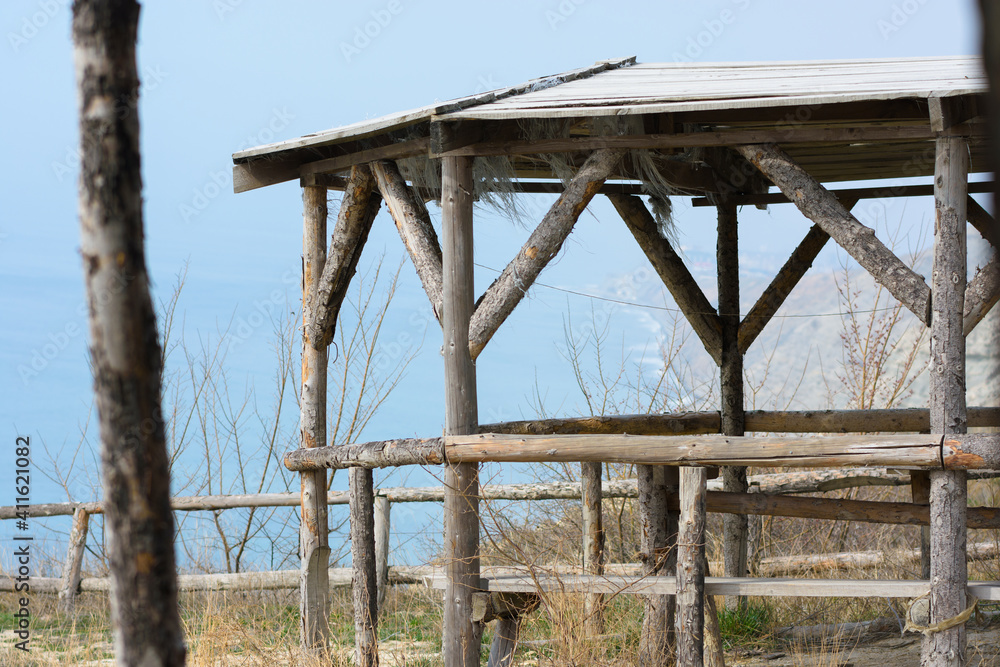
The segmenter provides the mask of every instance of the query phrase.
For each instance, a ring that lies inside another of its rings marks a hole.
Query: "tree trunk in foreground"
[[[91,351],[101,435],[107,550],[111,574],[111,601],[116,659],[119,665],[152,667],[184,665],[186,652],[177,604],[177,579],[173,547],[174,527],[170,505],[169,470],[161,403],[161,357],[144,258],[138,121],[134,104],[138,87],[135,54],[139,5],[133,0],[76,0],[73,9],[73,40],[80,108],[81,152],[80,200],[81,242],[90,318]]]

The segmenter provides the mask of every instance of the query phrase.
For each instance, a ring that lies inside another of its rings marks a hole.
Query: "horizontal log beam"
[[[1000,298],[1000,261],[998,261],[998,251],[995,251],[986,266],[980,268],[966,287],[963,316],[963,335],[968,336],[990,311]]]
[[[857,551],[851,552],[769,557],[761,560],[759,570],[764,574],[789,574],[799,572],[813,572],[822,570],[855,569],[872,568],[903,561],[920,562],[921,553],[919,549],[898,551]],[[967,551],[967,560],[972,561],[990,560],[1000,556],[1000,545],[991,542],[969,543]]]
[[[300,588],[301,570],[278,570],[280,571],[178,575],[178,591],[239,590],[279,590]],[[401,567],[389,567],[389,582],[393,584],[423,584],[434,571],[430,568]],[[329,588],[344,588],[352,585],[352,568],[329,568]],[[35,593],[58,593],[61,578],[31,577],[31,590]],[[88,577],[81,580],[78,592],[106,592],[110,590],[110,579],[101,577]],[[12,577],[0,576],[0,592],[13,591],[16,583]]]
[[[513,436],[498,434],[480,434],[469,436],[446,436],[445,452],[448,462],[570,462],[593,461],[634,464],[787,466],[792,467],[829,467],[871,465],[907,468],[940,468],[942,451],[941,435],[859,436],[839,436],[784,438],[763,438],[714,435],[692,436],[570,435],[534,436]]]
[[[758,578],[705,577],[705,594],[716,596],[791,597],[840,597],[916,598],[925,595],[929,589],[929,582],[920,580],[873,580]],[[491,592],[526,592],[630,594],[651,595],[676,595],[676,577],[664,576],[633,577],[620,575],[550,575],[540,574],[506,575],[493,578],[484,569],[483,588]],[[969,581],[968,592],[981,600],[1000,600],[1000,583]]]
[[[655,220],[639,197],[627,195],[607,195],[650,262],[707,351],[718,366],[722,364],[722,326],[719,316],[669,241],[660,234]]]
[[[844,188],[829,191],[842,202],[846,202],[869,199],[877,199],[924,196],[933,196],[933,185],[885,185],[887,186],[856,188]],[[730,195],[734,204],[741,205],[756,205],[785,204],[793,202],[781,191],[772,193],[760,194]],[[968,184],[968,193],[988,193],[993,191],[994,186],[993,182],[973,182]],[[714,206],[713,202],[707,197],[692,198],[692,207],[703,207]]]
[[[930,289],[924,279],[907,266],[875,236],[874,230],[861,224],[831,192],[827,190],[780,148],[772,144],[739,146],[735,149],[755,166],[793,201],[804,215],[822,228],[864,268],[868,273],[926,325],[930,326],[931,302]]]
[[[891,474],[884,468],[856,468],[848,469],[754,475],[748,478],[750,486],[758,493],[773,494],[813,493],[865,486],[901,486],[910,484],[909,476],[899,474]],[[176,497],[171,500],[172,509],[179,511],[208,511],[247,508],[272,507],[301,507],[300,493],[241,494]],[[550,482],[542,483],[499,485],[484,485],[481,489],[480,497],[487,500],[533,500],[578,499],[582,496],[579,482]],[[394,503],[411,502],[442,502],[444,497],[444,487],[391,487],[379,489],[376,493]],[[72,516],[78,508],[90,514],[103,514],[103,504],[98,501],[85,503],[56,503],[32,505],[32,517]],[[601,491],[604,497],[627,498],[637,497],[636,479],[604,480]],[[327,501],[328,505],[347,505],[350,501],[348,492],[329,491]],[[0,520],[15,519],[17,514],[16,506],[0,506]],[[994,478],[1000,473],[971,471],[969,479]],[[721,480],[708,480],[709,490],[722,490]]]
[[[929,525],[929,505],[899,502],[864,501],[847,499],[719,492],[709,492],[707,504],[709,512],[749,515],[758,515],[898,525]],[[988,507],[969,507],[966,526],[970,529],[1000,529],[1000,509]],[[668,509],[678,509],[676,497],[668,498]]]
[[[862,435],[786,438],[735,437],[715,435],[691,436],[572,435],[516,436],[502,434],[451,435],[440,438],[395,440],[342,446],[301,449],[286,453],[285,464],[289,470],[298,471],[359,466],[368,468],[392,466],[495,462],[602,462],[640,464],[719,466],[724,465],[781,466],[805,468],[856,466],[882,466],[908,469],[1000,469],[1000,434],[942,435]]]
[[[647,150],[736,146],[746,144],[769,143],[852,143],[882,141],[925,141],[935,138],[936,134],[929,126],[900,125],[863,127],[782,129],[748,129],[667,134],[639,134],[620,136],[599,136],[527,140],[518,139],[473,143],[435,154],[432,157],[459,156],[527,155],[587,151],[602,149],[636,149]]]
[[[690,435],[720,433],[721,421],[718,411],[665,414],[624,415],[536,420],[495,423],[482,425],[479,432],[531,435],[570,434]],[[746,411],[745,431],[777,433],[863,433],[886,432],[929,432],[930,425],[929,410],[925,408],[862,410],[773,411]],[[1000,427],[1000,408],[972,407],[968,409],[969,427]]]
[[[356,165],[368,163],[380,160],[394,160],[427,154],[430,144],[430,137],[423,137],[415,139],[399,142],[335,157],[307,163],[300,166],[298,176],[323,173],[337,173],[351,168]]]
[[[401,439],[345,445],[297,449],[287,453],[284,460],[285,467],[292,471],[320,470],[324,468],[343,469],[350,467],[376,468],[412,465],[439,465],[445,463],[442,437],[428,439]]]

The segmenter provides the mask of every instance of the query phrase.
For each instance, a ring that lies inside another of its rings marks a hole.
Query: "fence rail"
[[[749,478],[751,492],[742,500],[721,492],[721,480],[709,480],[709,511],[752,513],[787,513],[788,507],[773,511],[748,496],[813,493],[868,486],[904,486],[910,483],[909,475],[886,468],[849,468],[755,475]],[[110,585],[106,578],[81,577],[81,570],[90,516],[104,512],[101,501],[32,505],[31,517],[74,516],[62,577],[32,577],[32,591],[59,594],[64,609],[72,609],[78,592],[107,591]],[[443,502],[445,493],[444,487],[390,487],[375,491],[383,510],[376,513],[376,535],[382,536],[377,562],[380,601],[389,585],[415,583],[435,586],[443,575],[439,569],[430,567],[388,567],[388,541],[391,503]],[[925,523],[920,514],[927,510],[914,504],[850,501],[858,507],[845,508],[844,501],[819,498],[804,499],[808,516],[825,519],[844,519],[891,523]],[[300,584],[301,570],[179,575],[178,588],[183,591],[296,589]],[[173,509],[180,511],[198,511],[266,507],[299,507],[301,498],[297,492],[176,497],[171,500]],[[581,485],[578,481],[483,486],[480,493],[482,500],[576,500],[581,498]],[[608,498],[634,498],[638,496],[637,479],[621,479],[604,481],[602,496]],[[1000,510],[993,508],[970,508],[970,521],[975,515],[976,527],[1000,525]],[[329,573],[330,587],[351,586],[352,568],[330,568]],[[329,505],[348,505],[348,492],[331,492],[328,497]],[[15,582],[12,577],[0,573],[0,591],[13,591]],[[637,564],[608,565],[609,572],[620,570],[622,575],[628,575]],[[0,507],[0,520],[16,518],[16,507]],[[970,478],[990,478],[1000,476],[998,472],[978,471],[970,473]],[[772,568],[779,570],[788,565],[776,560]],[[984,548],[978,557],[996,553]],[[564,574],[573,574],[570,567]]]

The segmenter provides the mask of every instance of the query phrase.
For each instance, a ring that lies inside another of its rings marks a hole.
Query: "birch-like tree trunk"
[[[91,352],[102,447],[101,453],[115,651],[118,665],[153,667],[184,665],[186,652],[177,603],[177,581],[173,543],[174,527],[170,504],[168,459],[161,405],[161,357],[144,258],[138,118],[135,104],[138,86],[135,53],[139,7],[135,0],[77,0],[73,7],[73,38],[80,112],[81,152],[80,200],[81,244],[89,309]]]

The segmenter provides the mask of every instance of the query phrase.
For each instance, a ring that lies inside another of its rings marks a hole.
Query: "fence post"
[[[680,471],[680,521],[677,547],[677,590],[676,601],[677,667],[701,667],[703,663],[705,551],[706,471],[704,467],[682,467]]]
[[[67,558],[64,564],[60,589],[58,594],[60,609],[65,613],[72,613],[75,609],[75,603],[80,584],[82,564],[89,524],[89,514],[83,507],[77,507],[73,514],[73,523],[69,539]]]
[[[389,552],[390,520],[391,505],[388,497],[381,495],[376,495],[374,505],[374,521],[377,597],[377,607],[379,615],[381,615],[389,583],[388,580],[389,566],[388,562]]]

